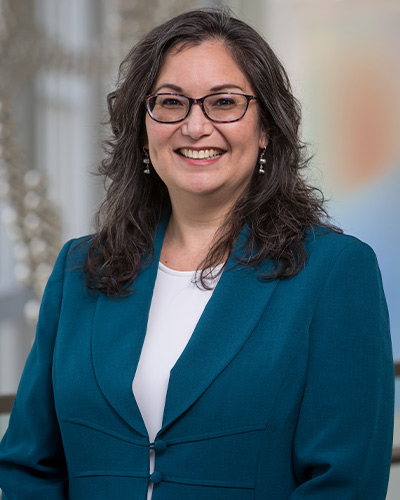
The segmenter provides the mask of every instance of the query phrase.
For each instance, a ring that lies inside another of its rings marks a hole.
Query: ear
[[[269,141],[269,131],[267,130],[260,130],[259,143],[259,147],[260,149],[264,149],[268,145]]]

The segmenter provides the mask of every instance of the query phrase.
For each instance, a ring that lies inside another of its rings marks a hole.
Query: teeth
[[[222,151],[218,149],[213,149],[195,150],[184,148],[178,150],[185,157],[193,159],[210,159],[215,158],[221,155]]]

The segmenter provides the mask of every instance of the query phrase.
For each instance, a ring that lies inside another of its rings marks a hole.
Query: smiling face
[[[226,206],[231,206],[240,195],[252,176],[257,160],[259,148],[263,148],[267,143],[265,134],[261,129],[256,101],[251,100],[246,113],[241,120],[229,123],[218,123],[210,121],[203,113],[199,105],[194,104],[188,117],[180,123],[158,123],[146,115],[147,144],[152,164],[158,174],[167,186],[172,203],[176,200],[189,196],[205,196],[213,199]],[[248,80],[222,43],[218,41],[206,41],[196,46],[190,46],[179,51],[174,48],[166,57],[151,93],[172,92],[180,93],[193,98],[199,98],[215,92],[235,92],[255,95]]]

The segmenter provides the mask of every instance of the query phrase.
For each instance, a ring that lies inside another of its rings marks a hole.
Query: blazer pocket
[[[95,423],[76,418],[60,417],[60,422],[65,452],[67,459],[69,472],[71,477],[118,476],[148,478],[149,446],[146,438],[142,441],[114,432]]]

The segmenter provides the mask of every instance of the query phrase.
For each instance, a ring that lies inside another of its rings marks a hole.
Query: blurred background
[[[400,265],[399,261],[400,229],[399,219],[400,197],[400,0],[234,0],[230,1],[128,0],[0,0],[0,394],[15,393],[24,363],[32,342],[41,295],[61,245],[67,240],[90,232],[93,215],[103,196],[102,180],[92,175],[102,155],[101,142],[105,133],[100,123],[106,118],[105,97],[115,83],[119,63],[132,45],[152,26],[182,11],[204,6],[227,5],[239,17],[253,26],[264,35],[287,68],[295,93],[303,105],[303,137],[310,145],[310,151],[314,156],[309,175],[311,181],[324,189],[329,211],[339,226],[370,244],[378,255],[390,312],[395,360],[400,361]],[[400,498],[400,465],[392,466],[389,499]],[[400,386],[396,386],[397,422],[400,414]],[[0,437],[4,431],[8,416],[0,416]],[[396,424],[395,440],[400,446],[400,429]]]

